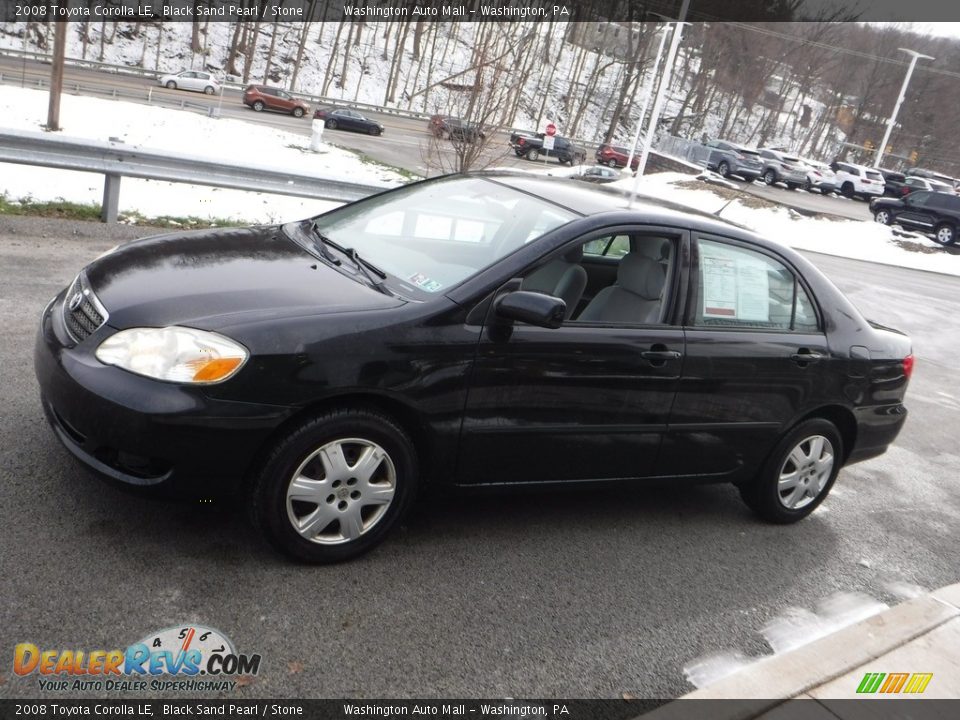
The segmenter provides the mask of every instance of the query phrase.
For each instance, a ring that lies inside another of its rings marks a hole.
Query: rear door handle
[[[664,361],[678,359],[681,357],[681,353],[677,351],[661,350],[648,350],[640,353],[642,358],[651,361]]]

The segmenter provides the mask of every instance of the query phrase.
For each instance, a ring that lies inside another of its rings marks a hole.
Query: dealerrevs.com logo
[[[236,677],[257,675],[262,657],[258,654],[239,654],[226,636],[215,629],[198,625],[185,625],[166,629],[148,635],[125,649],[102,650],[42,649],[31,643],[20,643],[15,646],[13,669],[17,676],[37,675],[40,689],[46,691],[159,691],[168,690],[199,691],[208,690],[215,691],[232,690],[237,683]]]

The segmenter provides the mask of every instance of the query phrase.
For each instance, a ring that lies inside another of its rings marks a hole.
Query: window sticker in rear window
[[[765,322],[769,322],[769,281],[765,262],[746,253],[703,242],[700,246],[701,256],[701,270],[703,278],[702,317]]]

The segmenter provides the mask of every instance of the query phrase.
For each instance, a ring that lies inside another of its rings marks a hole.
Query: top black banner
[[[677,19],[684,10],[686,21],[735,21],[758,22],[835,21],[960,22],[960,3],[955,0],[756,0],[361,0],[0,0],[0,22],[94,21],[163,22],[254,21],[309,22],[350,20],[360,22],[491,22],[502,21],[591,22],[600,21],[635,22]]]

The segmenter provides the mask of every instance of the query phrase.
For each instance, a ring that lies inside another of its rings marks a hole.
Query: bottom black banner
[[[342,718],[490,718],[570,720],[625,720],[650,714],[644,720],[815,720],[951,720],[960,717],[960,700],[886,699],[872,698],[860,700],[676,700],[380,700],[104,700],[0,700],[0,718],[70,718],[74,717],[145,718],[204,717],[227,718],[306,718],[310,720],[338,720]]]

